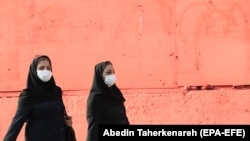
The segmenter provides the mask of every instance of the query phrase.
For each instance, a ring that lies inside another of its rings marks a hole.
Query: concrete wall
[[[114,64],[118,80],[117,84],[122,90],[127,100],[126,104],[129,118],[132,124],[166,124],[170,123],[185,124],[224,124],[228,123],[243,124],[250,122],[249,91],[249,64],[250,60],[249,51],[250,46],[249,33],[250,6],[248,0],[147,0],[120,1],[116,0],[109,0],[103,1],[99,0],[85,1],[79,0],[49,1],[19,0],[9,1],[0,0],[0,14],[1,18],[0,27],[0,110],[0,138],[3,137],[15,112],[19,92],[25,87],[28,68],[33,56],[37,54],[48,54],[52,59],[54,76],[58,85],[62,87],[64,94],[64,100],[68,111],[73,117],[73,123],[78,140],[84,140],[86,136],[86,121],[85,117],[86,99],[92,81],[94,65],[100,61],[111,60]],[[215,87],[211,90],[199,90],[199,86],[211,85]],[[19,137],[18,141],[23,141],[23,130]],[[235,90],[234,85],[243,85]],[[195,89],[189,91],[190,86]]]
[[[184,90],[155,89],[151,90],[145,89],[139,90],[123,90],[126,99],[126,103],[129,120],[133,124],[250,124],[250,108],[249,104],[250,100],[250,90],[221,89],[215,90],[190,91],[186,93]],[[87,123],[85,119],[85,108],[87,95],[86,91],[69,91],[65,93],[64,100],[69,114],[73,116],[73,125],[76,131],[77,139],[80,141],[84,140],[86,136]],[[1,104],[0,109],[1,113],[0,128],[0,137],[3,137],[6,131],[12,117],[16,109],[17,97],[1,97]],[[17,141],[23,141],[23,132],[22,130]],[[13,93],[14,96],[17,93]]]

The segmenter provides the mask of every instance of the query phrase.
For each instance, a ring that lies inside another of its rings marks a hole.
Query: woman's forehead
[[[112,64],[108,64],[104,69],[104,71],[113,70],[115,69],[113,67]]]
[[[50,60],[45,59],[44,60],[40,60],[37,65],[37,66],[41,66],[45,65],[48,66],[49,65],[50,66],[51,65],[49,61]]]

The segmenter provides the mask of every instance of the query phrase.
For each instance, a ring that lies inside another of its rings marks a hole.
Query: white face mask
[[[115,83],[116,78],[114,74],[110,75],[105,76],[105,81],[104,79],[105,84],[109,87],[113,86]]]
[[[52,76],[52,72],[48,70],[37,70],[37,74],[40,79],[44,82],[48,82],[51,78]]]

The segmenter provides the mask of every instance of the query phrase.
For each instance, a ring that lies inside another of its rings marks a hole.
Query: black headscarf
[[[105,68],[108,64],[113,64],[109,61],[104,61],[106,62],[101,62],[95,65],[94,76],[91,89],[87,100],[87,116],[91,115],[94,112],[99,112],[106,109],[113,108],[113,107],[122,105],[124,103],[125,99],[122,94],[120,90],[115,83],[113,86],[109,87],[105,84],[103,79],[102,74]]]
[[[27,85],[26,89],[23,90],[20,96],[19,102],[24,103],[28,103],[37,102],[45,100],[51,100],[58,99],[58,97],[60,93],[60,88],[56,86],[56,84],[53,75],[52,75],[51,79],[47,82],[43,82],[42,79],[41,81],[37,75],[37,66],[41,59],[47,59],[52,67],[52,65],[51,61],[49,57],[45,55],[42,55],[35,58],[30,65],[29,71],[28,74]]]

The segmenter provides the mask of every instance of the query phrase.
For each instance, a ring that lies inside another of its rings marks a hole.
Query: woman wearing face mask
[[[98,141],[98,125],[103,124],[124,124],[128,125],[129,123],[126,113],[125,105],[124,104],[125,100],[119,88],[116,86],[115,81],[116,79],[113,66],[111,62],[109,61],[104,61],[106,62],[102,62],[95,65],[94,76],[89,96],[87,100],[87,115],[86,113],[88,125],[87,141]]]
[[[3,141],[16,141],[17,137],[24,123],[26,123],[25,132],[25,141],[64,141],[64,127],[65,123],[70,126],[72,125],[71,119],[67,120],[65,118],[65,107],[62,98],[62,92],[61,88],[57,86],[53,77],[52,72],[51,60],[48,56],[42,55],[44,56],[39,56],[34,59],[30,66],[27,81],[27,87],[21,91],[18,101],[18,107],[6,134]]]

